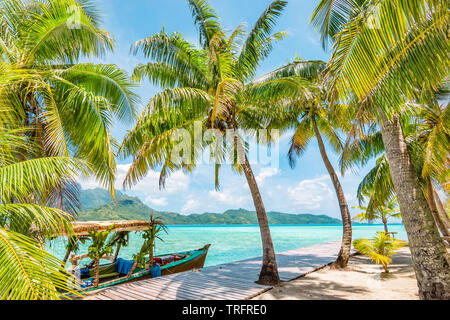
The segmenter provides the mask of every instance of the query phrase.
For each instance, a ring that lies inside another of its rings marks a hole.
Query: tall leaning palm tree
[[[193,170],[196,162],[208,144],[202,142],[194,144],[193,148],[183,153],[185,161],[179,161],[172,156],[174,149],[173,134],[180,129],[188,129],[194,142],[198,137],[198,129],[213,129],[218,136],[214,140],[231,131],[232,146],[218,143],[212,158],[216,165],[216,188],[219,188],[218,173],[224,158],[229,158],[235,171],[245,174],[255,206],[261,233],[263,252],[263,263],[258,282],[264,284],[279,284],[279,278],[275,254],[265,209],[257,183],[245,151],[245,146],[238,133],[242,112],[246,108],[245,95],[247,83],[252,80],[260,62],[269,55],[274,43],[284,37],[284,33],[272,33],[277,19],[286,5],[286,1],[275,1],[268,6],[248,34],[244,25],[240,25],[229,35],[223,30],[216,13],[205,0],[188,0],[195,23],[199,30],[200,48],[184,40],[180,33],[166,34],[165,31],[136,42],[133,48],[134,54],[143,53],[146,58],[150,58],[153,62],[136,66],[134,74],[137,79],[147,78],[154,84],[161,87],[165,90],[153,98],[141,115],[135,127],[124,140],[122,149],[125,156],[134,155],[134,161],[125,180],[125,185],[130,186],[136,183],[152,168],[162,165],[161,178],[162,187],[168,174],[177,169]]]
[[[419,177],[419,182],[426,196],[436,224],[443,236],[450,236],[446,222],[446,212],[440,209],[440,199],[434,185],[443,183],[448,175],[449,169],[445,167],[448,147],[448,128],[445,127],[447,112],[439,107],[418,106],[413,115],[404,112],[401,118],[402,126],[411,158]],[[379,206],[383,207],[396,197],[395,190],[386,154],[381,131],[370,132],[352,142],[348,141],[341,159],[341,167],[343,172],[352,164],[365,165],[368,161],[377,156],[376,164],[363,179],[358,188],[358,197],[361,204],[367,195],[370,199],[369,210]],[[443,155],[445,161],[439,161]]]
[[[114,118],[124,122],[135,118],[135,106],[138,98],[132,91],[135,86],[130,77],[114,65],[79,63],[80,58],[100,57],[113,48],[114,42],[109,33],[101,29],[98,11],[88,1],[66,0],[47,0],[39,1],[5,0],[0,3],[0,104],[13,106],[15,125],[32,129],[23,135],[32,143],[36,143],[41,149],[39,156],[61,156],[66,157],[70,155],[87,160],[92,166],[95,178],[114,194],[114,183],[116,170],[115,149],[118,145],[110,131]],[[11,120],[7,126],[13,126]]]
[[[246,109],[247,114],[253,114],[252,122],[246,123],[248,127],[271,129],[277,129],[286,130],[293,129],[295,132],[291,140],[291,147],[289,151],[289,158],[291,166],[295,166],[296,158],[302,155],[314,137],[317,141],[321,156],[332,181],[338,199],[343,225],[343,236],[341,248],[334,266],[340,268],[346,268],[350,257],[352,242],[352,220],[342,185],[327,153],[324,136],[337,153],[341,153],[343,144],[339,133],[340,129],[345,129],[346,122],[333,113],[333,107],[328,103],[326,95],[327,91],[325,86],[322,82],[322,76],[326,63],[321,61],[306,61],[296,58],[296,60],[256,80],[248,91],[254,105]]]
[[[322,0],[313,15],[313,20],[324,38],[331,38],[333,43],[332,57],[328,67],[328,78],[334,90],[335,97],[341,100],[356,99],[370,111],[380,125],[387,158],[409,240],[421,299],[450,299],[450,260],[444,243],[434,222],[432,213],[420,185],[418,175],[413,165],[401,124],[399,115],[408,107],[407,103],[420,101],[423,92],[434,93],[448,74],[449,60],[448,56],[449,42],[447,29],[449,24],[448,1],[408,0],[359,1],[337,0]]]

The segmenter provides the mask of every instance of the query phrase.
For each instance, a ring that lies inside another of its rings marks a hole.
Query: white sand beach
[[[351,258],[348,268],[344,271],[334,270],[329,267],[325,268],[299,279],[286,283],[279,287],[273,289],[255,298],[254,300],[419,300],[418,289],[412,264],[410,252],[408,248],[403,248],[393,259],[389,274],[384,273],[382,267],[377,265],[368,258],[360,255]]]

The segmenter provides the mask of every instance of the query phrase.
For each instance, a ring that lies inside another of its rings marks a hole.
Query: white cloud
[[[233,195],[229,192],[214,191],[210,191],[208,194],[210,198],[214,199],[216,201],[223,203],[232,203],[233,201]]]
[[[325,176],[316,179],[310,180],[305,180],[301,182],[296,186],[292,188],[288,188],[288,196],[291,201],[295,204],[299,206],[303,209],[310,210],[317,210],[322,208],[328,205],[331,201],[335,201],[334,194],[332,190],[324,181],[329,178]]]
[[[225,205],[227,209],[230,208],[239,208],[244,206],[248,202],[248,198],[247,193],[243,193],[243,190],[239,190],[238,188],[228,188],[221,191],[210,191],[208,194],[211,199],[221,204]]]
[[[84,177],[80,178],[78,178],[77,181],[81,186],[82,189],[86,190],[90,190],[98,188],[102,188],[102,187],[98,182],[93,179],[89,179]]]
[[[264,184],[267,178],[270,178],[279,175],[281,172],[281,170],[277,168],[272,168],[268,167],[270,168],[263,168],[261,169],[259,174],[256,178],[256,180],[258,184],[259,187],[262,187]]]
[[[145,201],[148,204],[160,207],[164,207],[168,205],[168,199],[164,197],[158,198],[147,197]]]
[[[193,199],[189,199],[185,204],[182,209],[182,213],[191,213],[196,210],[202,206],[202,203],[198,200]]]
[[[130,191],[147,196],[151,194],[153,198],[155,194],[161,194],[170,195],[187,190],[191,182],[190,177],[181,171],[175,172],[166,179],[166,188],[162,190],[159,189],[159,184],[160,172],[149,170],[146,176],[134,186],[132,187]],[[131,164],[117,165],[117,176],[115,186],[117,190],[122,190],[124,181]],[[93,179],[78,179],[78,181],[81,185],[83,189],[92,189],[100,187],[102,186]]]

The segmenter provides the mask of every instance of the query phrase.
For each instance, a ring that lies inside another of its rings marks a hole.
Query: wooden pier
[[[117,286],[97,291],[86,296],[85,300],[245,300],[250,299],[271,289],[271,287],[256,284],[261,266],[262,257],[205,268],[200,270],[181,273]],[[277,259],[280,277],[282,281],[291,281],[323,267],[331,263],[335,260],[340,249],[341,241],[288,251],[276,255]]]

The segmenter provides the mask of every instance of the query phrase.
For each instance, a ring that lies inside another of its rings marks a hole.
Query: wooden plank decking
[[[272,288],[256,284],[261,266],[261,257],[237,262],[205,268],[201,270],[181,273],[154,279],[150,279],[101,290],[86,296],[85,300],[244,300],[252,298]],[[277,259],[281,281],[290,281],[320,268],[333,262],[337,257],[341,242],[333,242],[289,251],[277,254]]]

